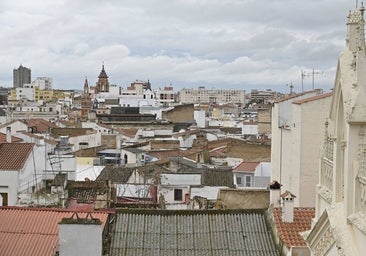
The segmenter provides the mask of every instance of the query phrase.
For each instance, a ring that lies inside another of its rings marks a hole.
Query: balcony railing
[[[323,152],[321,160],[321,172],[320,183],[321,185],[326,187],[329,192],[332,192],[333,184],[333,162],[334,142],[333,138],[327,137],[326,136],[324,143]]]
[[[333,183],[333,162],[328,160],[328,159],[323,157],[321,161],[321,185],[322,185],[328,188],[329,191],[332,191]]]

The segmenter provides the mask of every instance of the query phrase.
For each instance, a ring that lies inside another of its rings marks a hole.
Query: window
[[[174,201],[181,201],[183,200],[182,195],[182,189],[174,189]]]
[[[0,206],[8,206],[8,194],[6,193],[0,193],[0,198],[1,196],[0,201]]]
[[[247,187],[251,187],[252,186],[251,182],[252,184],[252,177],[248,175],[246,175],[245,178],[245,186]]]
[[[242,177],[236,177],[236,181],[237,185],[242,185]]]
[[[79,148],[82,149],[88,148],[88,142],[80,142],[79,144]]]

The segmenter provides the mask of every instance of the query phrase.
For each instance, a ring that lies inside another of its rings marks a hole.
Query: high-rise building
[[[13,69],[13,87],[16,88],[23,88],[23,85],[26,84],[30,84],[31,82],[31,69],[24,67],[21,64],[18,69]]]

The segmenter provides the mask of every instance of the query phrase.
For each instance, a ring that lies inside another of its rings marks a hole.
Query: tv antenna
[[[310,76],[303,70],[301,70],[301,80],[302,84],[301,82],[302,88],[302,93],[304,90],[304,80],[306,76]]]
[[[293,93],[293,90],[294,86],[292,82],[290,84],[286,84],[286,87],[287,85],[290,89],[290,95],[294,94]]]
[[[314,67],[312,70],[312,90],[314,90],[314,85],[315,75],[322,74],[324,74],[324,72],[320,71],[315,71]]]

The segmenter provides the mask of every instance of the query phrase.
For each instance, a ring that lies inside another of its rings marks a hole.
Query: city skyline
[[[2,12],[0,23],[3,32],[1,43],[0,85],[12,87],[12,71],[21,64],[31,69],[33,77],[42,76],[52,77],[54,81],[54,88],[81,89],[87,76],[91,86],[95,84],[103,63],[111,83],[125,87],[135,80],[150,80],[154,89],[172,84],[175,90],[203,86],[207,88],[232,89],[271,89],[275,91],[289,92],[288,84],[293,84],[295,93],[301,91],[301,69],[307,73],[304,79],[304,90],[312,89],[312,80],[311,73],[313,69],[320,74],[315,75],[315,86],[328,90],[333,88],[334,76],[339,55],[345,45],[345,13],[356,6],[356,1],[317,1],[297,2],[276,0],[261,5],[256,1],[243,0],[211,1],[122,1],[89,2],[61,0],[52,2],[34,1],[21,1],[0,3]]]

